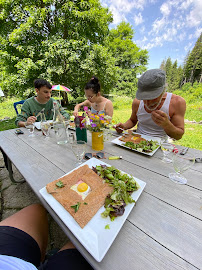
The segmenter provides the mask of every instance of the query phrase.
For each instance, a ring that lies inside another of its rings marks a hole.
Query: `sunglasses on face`
[[[85,155],[85,159],[89,159],[93,157],[95,157],[99,159],[105,158],[104,157],[104,153],[102,152],[99,152],[95,153],[86,153]]]
[[[88,99],[93,99],[96,95],[96,94],[92,96],[84,96]]]

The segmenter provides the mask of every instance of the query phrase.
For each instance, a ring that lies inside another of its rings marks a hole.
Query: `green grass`
[[[185,133],[181,140],[175,142],[175,144],[197,149],[202,150],[202,124],[195,124],[185,123]],[[194,120],[198,122],[202,120],[202,99],[194,93],[179,91],[174,92],[184,97],[186,101],[187,105],[187,111],[186,109],[185,119],[192,121]],[[113,98],[114,112],[113,119],[115,123],[124,122],[130,118],[131,112],[131,108],[133,99],[129,97],[123,97],[125,96],[119,97],[118,96]],[[14,123],[16,115],[13,105],[14,102],[21,99],[13,98],[9,98],[11,99],[6,99],[1,103],[0,108],[0,119],[3,119],[5,117],[9,117],[12,119],[0,122],[0,131],[11,129],[16,127]],[[72,115],[72,112],[69,113]]]

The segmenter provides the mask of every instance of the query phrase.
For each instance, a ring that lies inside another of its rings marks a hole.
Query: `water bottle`
[[[57,144],[66,144],[68,141],[66,130],[65,122],[64,119],[59,110],[59,106],[58,106],[57,102],[54,101],[53,104],[54,111],[53,120],[53,128],[55,132],[56,140]]]

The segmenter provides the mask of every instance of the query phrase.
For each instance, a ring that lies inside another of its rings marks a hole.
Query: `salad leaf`
[[[100,215],[104,218],[105,218],[109,216],[112,222],[117,216],[119,216],[123,215],[125,210],[125,206],[129,203],[135,203],[135,202],[131,196],[132,192],[138,190],[139,186],[133,177],[128,175],[129,174],[124,174],[119,170],[114,167],[115,166],[108,167],[105,165],[101,165],[99,166],[93,167],[93,171],[103,178],[105,182],[109,183],[114,188],[112,193],[106,197],[104,207],[105,207],[105,211]]]
[[[141,141],[141,142],[137,144],[132,142],[126,142],[124,145],[129,148],[134,149],[140,152],[151,152],[155,150],[157,147],[158,149],[159,143],[156,141],[151,140],[149,141]]]
[[[59,181],[55,184],[57,188],[61,188],[65,186],[61,180]]]
[[[81,203],[79,202],[77,202],[77,204],[71,206],[71,209],[72,207],[75,211],[75,214],[77,212],[79,208]]]

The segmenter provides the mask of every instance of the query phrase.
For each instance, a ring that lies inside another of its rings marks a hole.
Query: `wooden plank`
[[[131,222],[141,230],[154,239],[163,246],[175,254],[184,259],[196,267],[200,269],[202,265],[202,258],[201,254],[202,248],[202,222],[196,218],[189,215],[177,209],[146,193],[143,193],[137,203],[130,215],[127,219]]]
[[[0,134],[0,145],[23,176],[30,185],[36,194],[38,195],[40,189],[46,185],[46,183],[54,180],[63,175],[64,175],[64,171],[61,170],[48,160],[41,156],[33,149],[28,145],[26,144],[18,137],[13,140],[14,136],[11,132],[6,132],[4,135]]]
[[[113,244],[104,258],[101,263],[96,263],[94,267],[97,270],[102,269],[121,270],[144,269],[155,270],[160,269],[169,270],[196,269],[196,268],[184,260],[174,254],[151,238],[146,234],[140,230],[135,226],[133,226],[130,222],[126,221],[121,231],[118,235]]]

